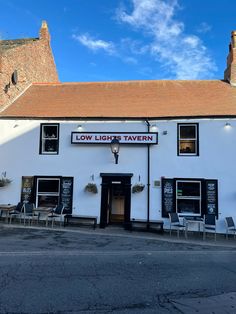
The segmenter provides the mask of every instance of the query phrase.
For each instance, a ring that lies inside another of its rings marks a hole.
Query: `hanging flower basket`
[[[134,185],[133,185],[132,189],[132,193],[139,193],[143,191],[145,187],[145,185],[141,183],[139,183]]]
[[[1,179],[0,177],[0,187],[3,187],[8,185],[13,181],[7,178],[2,177]]]
[[[98,193],[98,189],[96,184],[94,183],[88,183],[85,187],[85,191],[88,192],[94,193],[94,194]]]

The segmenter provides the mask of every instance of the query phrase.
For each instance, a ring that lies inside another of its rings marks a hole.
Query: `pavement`
[[[206,238],[204,241],[202,234],[198,234],[198,232],[188,232],[188,236],[187,240],[184,233],[180,233],[180,235],[178,238],[176,233],[172,231],[172,236],[169,235],[169,231],[165,230],[163,234],[155,232],[149,232],[141,230],[139,231],[133,231],[125,230],[119,226],[109,226],[105,228],[101,228],[97,227],[95,230],[89,226],[73,226],[61,227],[58,225],[56,225],[52,228],[50,225],[49,227],[34,225],[33,226],[20,224],[12,224],[0,223],[0,228],[7,229],[7,228],[16,230],[19,229],[46,230],[50,232],[58,232],[65,233],[63,232],[74,233],[78,233],[90,235],[108,236],[130,238],[155,240],[170,243],[181,243],[189,245],[190,244],[195,245],[217,247],[221,247],[236,249],[236,239],[233,235],[229,235],[227,240],[225,234],[217,234],[217,238],[215,242],[214,238],[214,234],[207,234]]]

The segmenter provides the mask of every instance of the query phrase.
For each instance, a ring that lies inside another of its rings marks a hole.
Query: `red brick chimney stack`
[[[42,24],[39,34],[40,39],[50,41],[50,36],[47,23],[46,21],[42,21]]]
[[[231,42],[229,46],[229,53],[227,59],[227,67],[224,73],[224,79],[229,82],[232,86],[236,86],[236,31],[232,31],[231,34]]]

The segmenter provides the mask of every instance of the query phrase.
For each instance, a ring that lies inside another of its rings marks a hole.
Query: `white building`
[[[150,221],[163,219],[168,228],[168,212],[176,211],[183,216],[202,216],[207,213],[217,215],[217,232],[225,232],[224,217],[229,216],[236,216],[236,179],[234,162],[236,153],[236,90],[234,86],[234,65],[232,56],[236,48],[232,39],[225,80],[205,81],[141,81],[97,83],[39,83],[31,84],[28,89],[9,105],[3,108],[0,114],[0,161],[2,175],[13,180],[10,184],[0,188],[0,203],[16,203],[27,200],[33,202],[38,206],[54,206],[62,201],[70,213],[97,217],[102,227],[118,221],[128,227],[131,219],[140,219]],[[115,136],[120,142],[119,160],[117,164],[111,150],[111,140]],[[98,191],[94,193],[84,190],[88,183],[96,184]],[[144,185],[143,191],[132,193],[134,186]]]

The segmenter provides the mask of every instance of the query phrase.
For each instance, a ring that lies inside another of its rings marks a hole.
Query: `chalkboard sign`
[[[173,179],[169,179],[163,178],[162,181],[162,217],[168,217],[168,213],[175,212],[175,182]]]
[[[28,202],[32,202],[33,198],[34,184],[34,177],[32,176],[22,176],[22,180],[21,197],[21,202],[27,203]]]
[[[217,216],[218,218],[218,191],[217,180],[213,180],[206,180],[206,210],[207,214],[213,214]]]
[[[63,212],[70,214],[72,213],[72,209],[73,191],[73,177],[62,177],[61,180],[61,202],[65,207],[65,211]]]

